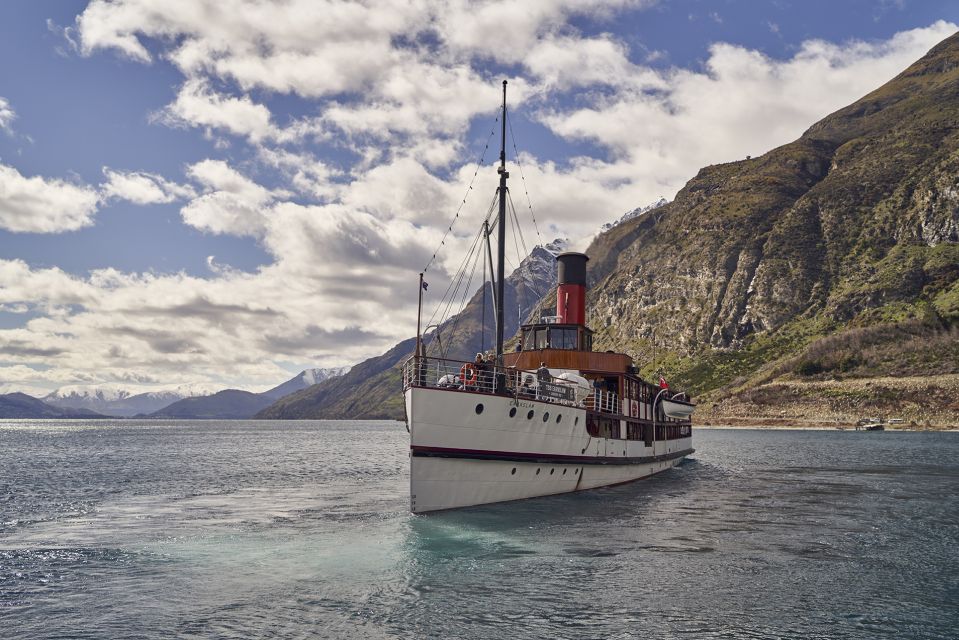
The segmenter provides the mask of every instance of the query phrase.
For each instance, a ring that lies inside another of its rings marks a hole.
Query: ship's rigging
[[[482,350],[486,350],[487,287],[491,292],[494,325],[493,340],[496,362],[501,364],[506,336],[505,306],[506,268],[516,269],[530,253],[507,181],[510,175],[507,169],[507,130],[514,150],[514,161],[519,171],[528,211],[539,246],[544,244],[534,212],[516,143],[506,98],[507,81],[503,80],[502,102],[464,195],[432,256],[420,274],[416,353],[422,355],[435,344],[435,354],[445,358],[455,342],[460,319],[473,291],[474,279],[482,261],[481,314],[480,344]],[[497,129],[500,135],[499,165],[497,169],[499,184],[477,231],[472,237],[464,258],[450,280],[445,292],[427,320],[423,322],[424,279],[451,238],[455,238],[454,227],[461,217]],[[507,223],[511,232],[516,261],[515,266],[507,255]],[[535,314],[547,292],[530,287],[537,302]],[[494,261],[492,244],[495,238],[496,256]]]

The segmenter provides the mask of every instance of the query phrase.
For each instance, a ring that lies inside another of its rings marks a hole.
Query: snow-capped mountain
[[[147,391],[130,389],[118,384],[88,385],[70,385],[61,387],[43,398],[44,402],[62,408],[87,409],[106,415],[127,417],[143,413],[151,413],[183,398],[206,395],[219,390],[220,386],[206,383],[180,385],[176,387]]]
[[[329,368],[315,368],[307,369],[291,379],[269,390],[261,394],[276,399],[277,399],[318,383],[330,378],[341,376],[348,372],[351,367],[347,366],[345,367]]]
[[[646,206],[637,208],[627,212],[619,219],[613,222],[607,223],[601,227],[601,231],[607,231],[629,220],[633,219],[660,207],[670,202],[662,196],[659,200]]]

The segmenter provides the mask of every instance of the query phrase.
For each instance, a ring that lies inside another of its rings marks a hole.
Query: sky
[[[0,392],[47,393],[59,387],[101,385],[140,391],[184,385],[265,390],[306,368],[352,365],[415,334],[417,275],[428,263],[426,307],[436,304],[482,219],[496,188],[496,125],[503,78],[508,80],[510,186],[528,245],[563,237],[582,249],[603,224],[677,191],[703,166],[761,154],[794,139],[817,120],[880,86],[959,28],[959,4],[951,0],[527,0],[523,2],[278,0],[105,0],[44,2],[7,0],[0,4]]]

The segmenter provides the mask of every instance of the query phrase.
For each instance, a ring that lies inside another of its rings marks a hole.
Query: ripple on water
[[[887,434],[881,440],[828,432],[709,431],[695,434],[696,458],[648,481],[607,489],[422,517],[407,514],[407,434],[400,423],[262,422],[178,423],[90,422],[0,426],[0,612],[8,638],[234,637],[431,638],[621,638],[686,636],[700,638],[873,638],[879,636],[952,638],[959,622],[954,602],[959,594],[959,513],[957,509],[959,434]]]

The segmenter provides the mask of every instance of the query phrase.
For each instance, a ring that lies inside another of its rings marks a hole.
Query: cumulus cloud
[[[93,218],[98,206],[97,191],[89,186],[72,184],[63,180],[46,178],[39,176],[25,177],[15,168],[0,164],[0,227],[12,232],[55,233],[74,230],[93,224]]]
[[[5,98],[0,97],[0,130],[2,130],[9,134],[13,133],[12,123],[16,118],[16,114],[13,108]]]
[[[101,197],[106,200],[113,199],[125,200],[140,205],[167,203],[195,196],[195,192],[191,187],[177,184],[167,180],[156,174],[132,171],[128,172],[117,171],[104,167],[103,172],[108,181],[101,186]]]
[[[231,167],[225,161],[208,159],[189,166],[188,174],[201,185],[205,193],[194,199],[181,209],[182,218],[186,224],[210,233],[258,237],[262,235],[268,216],[267,206],[273,201],[274,193],[249,179]]]
[[[198,127],[211,130],[222,129],[232,134],[244,136],[255,142],[276,133],[271,123],[271,112],[263,105],[254,103],[248,96],[235,97],[221,94],[214,91],[202,80],[192,79],[182,85],[175,101],[156,114],[155,118],[159,121],[171,126]]]

